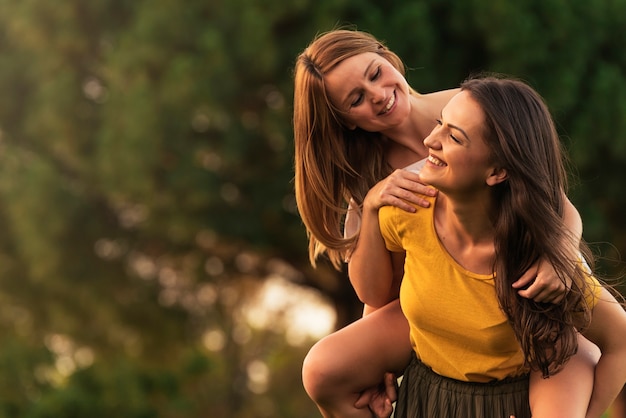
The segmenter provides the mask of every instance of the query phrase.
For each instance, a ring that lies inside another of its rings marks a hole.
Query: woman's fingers
[[[395,206],[409,212],[415,212],[414,206],[427,207],[431,204],[425,197],[428,196],[435,196],[437,191],[421,182],[418,174],[404,170],[395,170],[393,173],[373,187],[368,194],[367,198],[371,207],[378,208],[385,206]]]
[[[540,261],[534,265],[520,277],[517,281],[512,284],[514,288],[519,289],[518,294],[523,297],[539,302],[550,303],[559,303],[563,300],[571,282],[566,284],[558,276],[550,263]]]

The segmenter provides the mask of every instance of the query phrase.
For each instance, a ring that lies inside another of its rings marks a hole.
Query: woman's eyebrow
[[[449,128],[457,130],[462,133],[469,142],[471,142],[470,138],[464,130],[456,125],[446,122],[446,124]],[[443,109],[440,114],[440,120],[443,124],[444,119],[443,116]]]
[[[344,105],[349,105],[350,98],[353,94],[357,93],[360,88],[356,87],[349,92],[344,100]],[[370,69],[374,64],[376,60],[374,59],[373,58],[367,66],[363,74],[363,77],[366,78],[370,70]]]
[[[453,124],[448,124],[450,123],[446,124],[451,128],[459,131],[464,135],[467,140],[471,142],[470,138],[469,137],[465,131],[461,128]]]

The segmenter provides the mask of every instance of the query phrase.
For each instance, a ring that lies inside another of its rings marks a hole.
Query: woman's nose
[[[431,132],[423,141],[424,145],[428,148],[437,148],[439,143],[439,142],[436,137],[438,130],[436,126]]]
[[[376,88],[374,87],[369,89],[369,94],[370,98],[373,103],[379,103],[384,101],[386,97],[384,88]]]

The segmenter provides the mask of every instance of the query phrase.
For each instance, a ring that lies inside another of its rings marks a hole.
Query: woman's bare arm
[[[607,290],[603,289],[593,310],[590,326],[583,332],[584,336],[599,347],[601,355],[595,370],[595,376],[593,390],[586,418],[599,418],[606,411],[622,389],[626,381],[626,311]]]
[[[421,182],[418,174],[404,170],[395,170],[392,174],[378,183],[368,192],[363,203],[359,238],[349,260],[348,271],[351,282],[360,300],[372,308],[377,308],[386,304],[397,297],[403,273],[404,253],[392,253],[387,250],[379,228],[378,219],[378,211],[383,206],[394,206],[410,212],[416,211],[412,204],[423,206],[426,201],[415,193],[423,193],[431,196],[437,193],[433,189],[425,186]]]

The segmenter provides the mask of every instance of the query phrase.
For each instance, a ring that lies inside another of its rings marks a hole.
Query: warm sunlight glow
[[[334,309],[318,292],[304,288],[288,281],[279,275],[269,276],[256,296],[244,308],[244,314],[249,325],[256,328],[272,329],[277,332],[283,332],[289,344],[294,345],[301,345],[312,339],[316,340],[330,333],[333,329],[336,317]]]
[[[216,352],[221,351],[224,347],[226,343],[226,337],[222,331],[218,329],[210,330],[203,335],[203,343],[206,348],[211,351]]]

